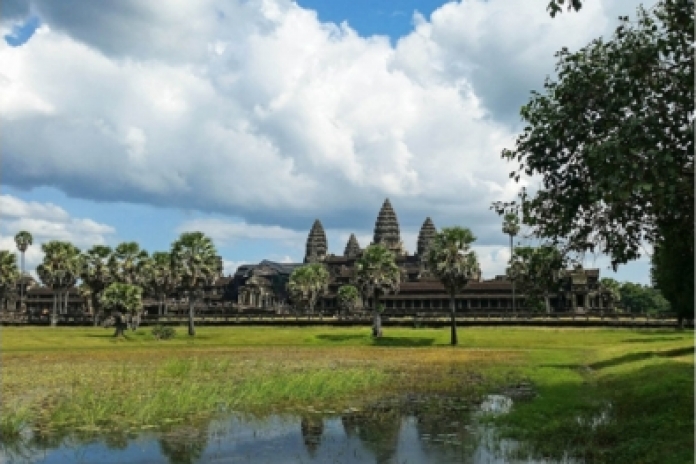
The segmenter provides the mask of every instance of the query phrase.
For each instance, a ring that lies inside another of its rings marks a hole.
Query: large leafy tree
[[[53,289],[53,309],[51,321],[52,326],[57,325],[57,314],[59,307],[61,312],[67,311],[69,291],[77,282],[82,266],[82,261],[79,249],[69,242],[53,240],[42,244],[42,249],[44,256],[42,263],[37,268],[37,273],[41,281],[47,286]]]
[[[354,310],[360,299],[360,294],[358,290],[355,286],[351,285],[344,285],[339,288],[337,295],[338,308],[346,313],[350,313]]]
[[[136,285],[126,284],[118,282],[114,282],[109,285],[101,295],[100,302],[103,308],[114,316],[116,329],[114,337],[122,337],[127,326],[126,320],[126,315],[134,316],[142,309],[142,288]]]
[[[0,309],[6,308],[8,296],[11,292],[15,290],[20,274],[17,266],[17,262],[15,254],[7,250],[0,250],[0,293],[2,305],[1,304]]]
[[[548,238],[554,243],[564,242],[568,250],[579,252],[594,251],[609,254],[614,268],[639,257],[644,241],[655,243],[664,240],[673,246],[673,256],[694,257],[694,215],[694,25],[693,2],[688,0],[661,0],[649,11],[640,8],[636,22],[624,17],[610,40],[598,39],[575,53],[563,48],[558,54],[558,80],[546,80],[544,94],[536,93],[520,112],[527,124],[514,149],[503,151],[503,158],[519,163],[519,168],[510,175],[518,180],[523,175],[539,175],[541,187],[535,192],[522,189],[518,203],[494,205],[500,213],[521,208],[524,223],[530,226],[537,236]],[[675,299],[680,295],[693,295],[693,264],[693,259],[685,259],[681,270],[675,261],[665,260],[664,273],[674,277],[675,294],[665,288],[665,297]]]
[[[25,273],[25,253],[29,246],[33,245],[33,236],[28,231],[24,231],[24,230],[17,233],[14,238],[17,248],[21,254],[21,273],[22,279],[20,282],[20,304],[23,309],[25,302],[24,304],[25,283],[24,279]]]
[[[470,280],[477,276],[479,266],[475,252],[471,249],[471,245],[476,239],[470,229],[461,227],[449,227],[441,230],[434,238],[429,248],[428,255],[428,266],[433,275],[441,281],[450,297],[451,331],[451,345],[457,345],[456,316],[456,306],[455,298],[457,293],[462,291]]]
[[[399,291],[401,280],[401,272],[395,261],[395,254],[382,245],[378,244],[368,246],[355,264],[354,283],[366,299],[371,301],[371,307],[373,315],[373,337],[381,336],[381,313],[383,309],[380,303],[380,297],[389,293],[395,293]]]
[[[564,255],[555,247],[547,245],[537,247],[516,247],[513,253],[511,265],[507,271],[508,277],[520,284],[521,289],[525,295],[526,306],[532,309],[543,308],[547,312],[551,312],[550,301],[551,294],[559,291],[562,277],[566,264]]]
[[[329,272],[323,264],[319,263],[313,263],[295,269],[290,276],[287,286],[291,298],[297,303],[306,307],[309,313],[313,313],[318,298],[327,292],[330,279]]]
[[[216,249],[211,239],[201,232],[186,232],[181,234],[178,240],[173,243],[171,252],[174,271],[179,278],[181,287],[187,294],[189,301],[189,316],[188,335],[195,336],[194,317],[195,302],[201,295],[203,288],[213,282],[218,273],[219,267],[219,262]]]
[[[657,287],[670,304],[672,311],[676,312],[681,327],[685,319],[694,319],[694,259],[693,248],[687,245],[689,240],[693,240],[693,235],[686,237],[680,234],[675,230],[665,230],[662,237],[656,244],[653,255],[653,277]]]
[[[94,313],[94,321],[96,326],[97,320],[97,315],[101,309],[100,300],[102,294],[105,288],[115,279],[110,265],[110,261],[113,251],[110,247],[103,245],[95,245],[82,255],[80,277],[82,284],[88,287],[89,291],[82,292],[90,298],[91,311]]]
[[[625,282],[620,285],[620,294],[621,306],[626,310],[632,313],[641,313],[645,314],[664,313],[670,311],[670,304],[662,295],[659,290],[639,284],[630,282]]]

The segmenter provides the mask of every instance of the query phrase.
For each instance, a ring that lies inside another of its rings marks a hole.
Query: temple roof
[[[352,233],[349,238],[344,251],[344,256],[349,257],[354,257],[359,254],[361,250],[355,234]]]
[[[305,262],[312,262],[323,259],[326,255],[328,249],[326,235],[323,226],[317,218],[312,226],[307,239],[306,246]]]

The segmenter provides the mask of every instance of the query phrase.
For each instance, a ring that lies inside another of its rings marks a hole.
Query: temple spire
[[[379,212],[374,231],[373,244],[381,244],[398,254],[404,254],[403,246],[401,241],[399,225],[397,217],[388,197],[384,202]]]
[[[304,261],[306,263],[311,263],[323,261],[325,258],[328,250],[326,235],[323,226],[320,221],[316,219],[309,233],[306,244],[306,253]]]
[[[355,234],[352,233],[349,238],[344,251],[344,256],[349,257],[356,257],[360,254],[361,250]]]
[[[421,228],[418,236],[417,245],[417,253],[420,258],[423,259],[425,258],[429,247],[436,235],[437,231],[431,218],[427,217],[424,222]]]

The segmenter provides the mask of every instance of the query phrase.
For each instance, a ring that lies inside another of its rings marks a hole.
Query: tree
[[[616,305],[621,299],[620,284],[614,279],[605,277],[600,280],[600,291],[604,291],[603,295],[606,295],[605,299],[605,303],[607,307],[617,306]]]
[[[168,252],[154,252],[151,258],[144,267],[144,278],[145,288],[155,296],[159,302],[158,314],[161,315],[165,313],[167,308],[166,301],[166,297],[177,289],[178,285],[178,278],[175,267],[172,261],[172,255]]]
[[[17,248],[21,254],[21,266],[20,295],[20,306],[23,310],[25,306],[24,298],[25,288],[25,283],[24,279],[25,273],[25,253],[29,246],[33,245],[33,238],[31,234],[27,231],[21,231],[16,234],[14,238]]]
[[[109,261],[109,265],[112,275],[113,281],[118,282],[139,285],[142,283],[143,275],[142,271],[148,257],[147,251],[140,249],[140,246],[135,242],[125,242],[120,244],[114,249]]]
[[[136,315],[142,307],[142,288],[136,285],[126,284],[118,282],[113,282],[104,291],[101,297],[100,302],[103,308],[112,313],[115,319],[116,330],[113,337],[122,337],[127,326],[126,319],[126,315],[132,317]]]
[[[67,312],[69,292],[70,288],[76,284],[82,267],[80,250],[69,242],[53,240],[42,244],[42,249],[44,256],[42,263],[37,268],[37,273],[41,281],[47,286],[52,288],[54,293],[53,304],[53,309],[51,321],[52,326],[57,325],[57,313],[59,308],[61,312]],[[63,295],[65,299],[61,302]]]
[[[519,223],[519,219],[517,215],[513,213],[505,213],[502,229],[504,234],[509,235],[510,239],[510,264],[512,264],[513,246],[513,237],[517,235],[520,228]],[[512,307],[514,313],[516,309],[516,281],[512,279],[513,289],[513,303]]]
[[[689,237],[684,237],[673,231],[665,230],[662,237],[655,245],[653,255],[653,274],[656,286],[669,303],[672,310],[676,312],[679,326],[683,326],[684,320],[694,320],[694,260],[693,249],[689,249],[688,242]]]
[[[535,193],[521,189],[518,202],[493,204],[499,213],[521,210],[524,224],[529,225],[537,236],[547,238],[554,244],[564,242],[572,252],[596,251],[610,255],[613,268],[639,257],[642,244],[646,241],[656,243],[668,235],[677,239],[669,242],[680,250],[674,254],[685,257],[694,255],[694,57],[693,53],[694,33],[693,2],[688,0],[661,0],[649,11],[639,8],[637,21],[631,22],[624,16],[612,38],[605,42],[601,37],[574,54],[564,48],[558,54],[558,80],[545,82],[545,94],[534,93],[529,103],[520,111],[527,124],[514,149],[503,151],[503,158],[519,163],[519,169],[509,174],[517,180],[523,175],[541,175],[541,186]],[[682,277],[679,286],[664,290],[667,298],[676,302],[680,295],[693,295],[693,271],[693,259],[684,259],[684,269],[666,259],[664,273]]]
[[[648,286],[644,286],[640,284],[629,282],[625,282],[620,285],[620,297],[623,308],[629,312],[633,313],[650,314],[669,312],[670,308],[669,304],[659,291]]]
[[[551,310],[550,305],[550,294],[560,290],[561,278],[566,265],[563,254],[555,247],[547,245],[537,247],[519,247],[515,248],[512,259],[512,263],[508,271],[508,278],[518,281],[525,295],[526,306],[532,309],[543,308],[548,314]]]
[[[470,279],[475,278],[478,272],[478,261],[475,253],[471,248],[471,244],[477,239],[468,228],[456,227],[443,228],[435,237],[429,248],[427,261],[429,269],[442,283],[450,297],[451,329],[451,345],[457,345],[456,318],[456,294],[465,288]]]
[[[211,283],[217,275],[219,264],[215,247],[211,239],[201,232],[187,232],[181,234],[178,240],[173,243],[171,253],[174,272],[179,278],[181,286],[187,294],[189,302],[189,316],[188,335],[195,336],[194,317],[195,302],[199,298],[203,287]]]
[[[344,285],[339,288],[337,295],[337,299],[339,308],[346,313],[352,312],[355,308],[360,298],[360,294],[358,290],[355,286],[351,285]]]
[[[96,325],[98,321],[97,316],[101,308],[100,302],[101,296],[106,287],[114,280],[114,276],[110,260],[113,251],[110,247],[103,245],[95,245],[84,254],[82,255],[80,277],[83,284],[89,288],[89,292],[83,292],[89,296],[91,309],[94,317],[94,324]]]
[[[325,266],[320,263],[312,263],[295,269],[290,276],[287,287],[291,297],[294,301],[306,307],[309,313],[313,313],[318,298],[327,292],[330,276]]]
[[[6,309],[8,296],[10,292],[15,291],[17,281],[20,275],[17,266],[16,258],[15,254],[7,250],[0,250],[0,292],[2,304],[1,309]]]
[[[395,255],[383,245],[369,245],[355,264],[354,283],[366,299],[371,300],[371,307],[373,315],[373,337],[381,337],[381,313],[383,309],[379,301],[380,297],[391,292],[396,293],[399,289],[401,281],[401,272],[395,261]]]

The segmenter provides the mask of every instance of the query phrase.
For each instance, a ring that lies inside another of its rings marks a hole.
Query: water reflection
[[[35,431],[12,443],[4,443],[0,456],[0,463],[28,463],[57,464],[81,462],[88,463],[159,463],[182,464],[242,462],[247,463],[462,463],[541,463],[546,461],[520,460],[505,458],[517,448],[514,442],[497,440],[491,430],[476,420],[481,412],[505,413],[512,405],[511,398],[500,395],[491,395],[480,405],[471,405],[453,397],[415,396],[383,400],[364,409],[347,411],[341,414],[324,414],[312,411],[299,415],[274,415],[263,418],[246,417],[238,414],[193,424],[181,425],[157,432],[149,431],[138,434],[112,434],[105,436],[83,433],[44,434]]]

